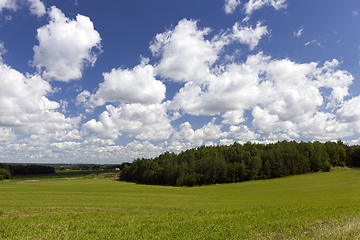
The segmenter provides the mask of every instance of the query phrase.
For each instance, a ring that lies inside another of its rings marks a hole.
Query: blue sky
[[[359,144],[360,132],[360,2],[331,0],[324,3],[319,0],[223,0],[215,1],[203,0],[191,1],[145,0],[119,1],[71,0],[0,0],[0,162],[118,163],[144,157],[154,157],[165,151],[178,152],[202,145],[227,145],[236,142],[243,143],[248,141],[266,143],[282,140],[311,141],[329,141],[341,139],[351,145]]]

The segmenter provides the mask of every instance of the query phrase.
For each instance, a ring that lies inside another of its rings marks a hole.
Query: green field
[[[294,176],[278,179],[196,187],[178,187],[143,185],[117,181],[110,175],[100,173],[92,174],[88,172],[67,172],[54,175],[37,177],[24,177],[0,182],[0,239],[360,239],[360,170],[339,168],[327,173],[318,173]]]

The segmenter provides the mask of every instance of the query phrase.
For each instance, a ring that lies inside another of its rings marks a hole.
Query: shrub
[[[2,168],[0,168],[0,180],[7,179],[11,179],[11,175],[10,172]]]
[[[332,166],[330,162],[329,161],[325,161],[323,164],[323,166],[322,170],[326,172],[329,172],[330,171]]]

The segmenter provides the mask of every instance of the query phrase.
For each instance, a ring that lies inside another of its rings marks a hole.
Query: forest
[[[27,175],[44,174],[48,174],[55,173],[55,171],[54,167],[49,166],[37,165],[33,164],[29,165],[11,164],[6,164],[0,163],[0,180],[6,179],[10,179],[12,177],[10,176],[19,175]]]
[[[120,174],[119,180],[135,182],[146,184],[156,184],[178,186],[186,186],[203,185],[221,183],[230,183],[261,179],[279,178],[291,175],[302,174],[321,171],[330,171],[331,167],[335,166],[346,167],[360,167],[360,145],[349,146],[340,140],[336,142],[329,141],[324,143],[317,141],[309,142],[284,141],[267,144],[253,143],[249,142],[242,144],[235,143],[229,146],[203,146],[196,148],[187,150],[178,154],[166,152],[152,159],[139,158],[130,163],[126,164]]]

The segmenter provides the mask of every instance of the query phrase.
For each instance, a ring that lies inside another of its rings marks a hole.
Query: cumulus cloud
[[[349,72],[341,70],[337,70],[337,68],[341,63],[335,59],[334,60],[325,62],[324,66],[322,69],[325,73],[321,74],[319,78],[321,84],[325,87],[332,89],[331,94],[326,98],[330,100],[327,104],[327,108],[334,107],[343,101],[344,97],[348,95],[348,90],[354,79],[354,78]]]
[[[28,1],[30,5],[30,9],[31,13],[40,17],[46,14],[46,12],[44,4],[39,0],[28,0]]]
[[[201,145],[204,140],[212,140],[225,137],[227,136],[227,133],[221,131],[222,126],[220,125],[215,124],[215,118],[213,118],[209,123],[205,125],[201,128],[194,131],[190,123],[186,122],[180,125],[180,130],[174,134],[172,138],[176,140],[198,142],[199,142]]]
[[[11,157],[23,162],[39,162],[48,163],[50,160],[54,162],[83,163],[102,163],[130,161],[139,157],[155,157],[166,150],[161,146],[152,144],[148,141],[139,141],[135,140],[123,146],[114,144],[114,141],[105,139],[96,138],[91,136],[82,141],[68,141],[49,143],[44,143],[40,142],[30,143],[31,139],[25,139],[25,142],[21,144],[10,144],[3,149],[3,153],[11,154]],[[0,155],[2,161],[6,159],[6,156]]]
[[[245,4],[245,12],[247,15],[251,15],[253,12],[254,11],[259,9],[263,7],[264,6],[271,6],[278,10],[282,8],[286,8],[286,0],[249,0],[249,2]]]
[[[33,65],[37,67],[45,79],[53,79],[66,82],[74,79],[78,79],[82,77],[82,70],[87,64],[94,65],[97,59],[97,55],[93,50],[94,48],[101,49],[100,42],[101,41],[100,34],[94,29],[94,25],[88,17],[78,14],[75,20],[71,20],[64,15],[58,8],[52,7],[49,12],[50,21],[49,24],[42,27],[37,30],[37,38],[39,42],[39,46],[34,46],[34,54]]]
[[[349,96],[349,87],[355,78],[349,73],[338,68],[342,63],[334,59],[321,64],[316,62],[300,63],[287,59],[276,59],[261,52],[239,58],[245,48],[255,50],[263,37],[270,34],[271,30],[260,22],[252,26],[248,22],[253,12],[264,7],[271,7],[277,10],[286,8],[286,0],[249,0],[244,2],[245,19],[218,34],[206,27],[200,27],[198,21],[183,19],[174,27],[155,36],[149,47],[155,60],[153,65],[146,57],[134,68],[117,68],[105,70],[102,83],[93,92],[83,91],[76,97],[76,104],[85,106],[87,111],[93,111],[95,107],[103,106],[107,109],[96,117],[85,120],[81,116],[73,118],[65,115],[68,104],[67,100],[52,101],[51,96],[54,92],[48,80],[68,81],[81,78],[86,65],[94,65],[101,50],[101,37],[88,17],[78,14],[75,19],[69,19],[56,7],[48,8],[49,23],[38,29],[37,36],[39,43],[34,49],[33,65],[38,69],[38,74],[23,74],[3,63],[0,56],[0,140],[1,162],[7,156],[13,156],[20,161],[32,159],[77,162],[81,159],[94,162],[127,161],[140,157],[154,157],[167,150],[178,152],[201,145],[228,145],[235,142],[258,141],[267,142],[282,139],[335,139],[360,133],[360,114],[358,110],[360,96]],[[16,11],[20,8],[28,8],[32,14],[40,17],[47,13],[41,0],[0,0],[0,10]],[[164,101],[166,94],[165,81],[180,82],[179,89],[170,100]],[[227,14],[233,13],[241,4],[240,0],[225,0],[224,9]],[[197,130],[189,115],[206,116],[208,120]],[[231,53],[225,52],[231,43],[240,43],[245,45]],[[120,135],[130,143],[118,145]],[[302,27],[294,32],[295,37],[302,36]],[[0,41],[0,55],[7,51]],[[320,46],[318,41],[314,40],[306,43]]]
[[[29,9],[31,13],[40,17],[46,14],[46,12],[44,4],[39,0],[28,0],[24,1],[18,0],[0,0],[0,11],[4,9],[12,10],[13,11],[17,11],[17,10],[20,6],[27,5],[29,6]]]
[[[342,123],[336,120],[336,116],[334,114],[326,112],[317,112],[310,118],[305,121],[299,123],[297,127],[300,132],[301,130],[302,135],[313,139],[337,139],[348,136],[353,135],[354,133],[351,128],[347,123]]]
[[[244,111],[242,110],[238,111],[229,111],[225,112],[222,116],[223,120],[222,122],[223,124],[236,125],[240,123],[245,121],[244,116],[243,118]]]
[[[252,110],[252,127],[261,133],[268,134],[275,132],[285,132],[292,137],[299,137],[301,123],[310,121],[321,107],[336,107],[344,101],[344,97],[348,95],[348,87],[352,84],[353,76],[346,71],[337,69],[340,63],[336,60],[329,61],[320,66],[316,63],[296,63],[286,59],[275,60],[261,53],[251,56],[243,63],[232,63],[224,66],[223,71],[217,72],[201,84],[189,82],[184,85],[175,96],[172,101],[167,102],[168,109],[181,110],[193,115],[214,115],[223,113],[223,124],[231,124],[235,126],[245,120],[243,114],[245,110]],[[323,96],[321,88],[331,89],[331,95]],[[318,131],[312,131],[318,135]],[[253,137],[259,136],[253,133]]]
[[[49,83],[41,78],[39,75],[33,75],[27,74],[25,76],[21,73],[3,63],[0,57],[0,127],[7,127],[17,134],[46,134],[58,131],[64,129],[74,128],[80,120],[79,118],[67,118],[61,113],[57,112],[57,108],[59,108],[60,104],[54,101],[49,100],[46,96],[53,91]]]
[[[308,112],[314,112],[318,106],[322,105],[324,100],[319,89],[322,87],[331,88],[332,94],[329,100],[341,101],[343,97],[347,95],[348,86],[352,83],[353,78],[347,71],[336,70],[339,63],[335,61],[325,63],[323,67],[317,67],[318,63],[298,64],[287,59],[279,60],[273,60],[269,57],[260,53],[249,57],[245,63],[233,63],[226,66],[223,72],[213,78],[206,87],[202,87],[194,83],[187,83],[174,98],[169,106],[180,108],[191,114],[218,114],[224,111],[245,110],[251,109],[258,105],[266,105],[283,120],[290,119],[302,116]],[[187,99],[187,105],[185,99]]]
[[[5,145],[14,140],[15,140],[16,136],[14,132],[9,128],[4,127],[0,127],[0,148],[1,150],[1,145]]]
[[[92,136],[87,138],[86,138],[83,143],[83,145],[92,146],[93,148],[97,148],[97,147],[101,149],[105,146],[108,146],[115,145],[115,141],[112,139],[107,139],[99,138]]]
[[[211,41],[204,38],[210,33],[210,28],[198,29],[197,25],[197,21],[184,19],[183,18],[173,30],[169,30],[164,33],[157,34],[150,46],[150,49],[154,56],[161,56],[161,60],[155,69],[156,74],[164,78],[168,78],[174,81],[201,81],[208,76],[208,69],[216,61],[221,50],[230,40],[228,36],[224,35],[216,35]]]
[[[225,2],[224,9],[226,14],[232,14],[240,3],[241,3],[240,0],[225,0]]]
[[[220,145],[226,145],[224,146],[232,145],[234,142],[234,140],[225,138],[226,139],[221,139],[220,141]]]
[[[197,25],[197,21],[192,20],[182,19],[175,28],[156,35],[150,46],[153,55],[161,57],[160,61],[155,65],[155,74],[173,81],[193,82],[195,83],[204,82],[205,79],[210,81],[211,75],[210,69],[214,68],[214,63],[218,60],[220,55],[223,50],[224,46],[228,45],[234,41],[238,41],[249,46],[251,51],[258,45],[259,41],[264,35],[268,34],[267,26],[262,26],[259,21],[255,28],[251,26],[242,26],[238,23],[234,24],[232,32],[227,31],[221,34],[217,34],[210,40],[205,38],[210,32],[209,28],[198,29]]]
[[[356,123],[356,122],[360,123],[360,113],[359,108],[360,100],[360,96],[358,96],[353,98],[352,98],[344,103],[341,107],[336,113],[336,116],[339,121],[347,123]],[[358,132],[360,132],[360,129],[357,129]]]
[[[2,9],[16,10],[17,8],[17,4],[15,0],[0,0],[0,11],[4,10]]]
[[[87,108],[94,108],[103,105],[107,102],[122,102],[131,103],[154,104],[161,103],[165,97],[166,89],[165,85],[160,81],[155,78],[154,67],[148,64],[148,59],[143,59],[140,65],[137,66],[132,69],[112,69],[110,73],[103,73],[104,78],[104,82],[99,85],[99,88],[95,94],[91,95],[88,91],[84,91],[77,96],[77,104],[83,103]]]
[[[244,27],[237,23],[233,26],[233,30],[234,38],[244,44],[245,44],[249,45],[249,49],[252,50],[258,45],[259,41],[262,37],[263,36],[268,34],[267,27],[268,26],[261,26],[261,22],[258,22],[256,28],[248,27]]]
[[[91,120],[87,122],[83,125],[83,128],[89,131],[96,132],[100,132],[104,131],[104,126],[102,122],[98,122],[94,119]]]
[[[63,142],[53,143],[50,145],[60,150],[74,150],[74,148],[79,148],[81,144],[77,142],[73,142],[65,141]]]
[[[50,84],[42,79],[40,76],[34,75],[36,76],[30,75],[24,76],[24,75],[1,62],[0,67],[0,75],[1,93],[0,97],[1,99],[0,103],[1,113],[4,117],[5,114],[10,117],[18,112],[22,112],[25,111],[29,113],[35,113],[40,110],[54,109],[59,107],[58,103],[49,100],[44,96],[48,93],[52,91]],[[9,121],[9,125],[16,125],[15,121],[13,122]],[[4,123],[5,119],[3,118],[2,122]]]
[[[270,134],[270,133],[283,131],[285,132],[290,131],[295,128],[294,124],[292,121],[288,120],[283,120],[281,121],[278,115],[269,113],[269,110],[265,110],[261,108],[257,105],[252,111],[252,115],[254,119],[252,123],[252,126],[256,129],[262,133],[265,133]]]
[[[248,126],[244,125],[236,126],[232,125],[229,129],[229,136],[231,136],[242,141],[243,142],[254,140],[260,137],[261,135],[254,132],[255,131],[250,130]],[[227,140],[226,142],[228,142]]]
[[[173,131],[173,129],[165,107],[161,104],[143,105],[138,103],[136,104],[121,104],[117,107],[107,104],[106,109],[99,117],[99,121],[91,120],[84,124],[83,128],[94,132],[98,132],[100,137],[115,139],[120,135],[125,134],[126,137],[142,140],[156,140],[167,139]]]
[[[153,144],[148,141],[141,141],[134,140],[126,145],[123,152],[127,155],[127,159],[132,159],[146,157],[146,158],[150,157],[155,157],[164,152],[164,150],[162,146],[156,145]]]
[[[38,135],[34,134],[30,136],[31,140],[35,140],[34,141],[47,143],[52,142],[72,141],[79,140],[81,140],[83,136],[83,132],[82,134],[78,129],[70,129],[72,128],[68,129],[59,130],[55,132],[46,134],[47,135]]]
[[[240,141],[254,140],[259,138],[272,139],[279,137],[284,139],[299,138],[302,131],[307,137],[314,136],[325,138],[340,133],[331,129],[345,129],[332,113],[332,116],[318,110],[323,109],[344,106],[344,97],[349,96],[348,87],[352,84],[353,76],[346,71],[338,70],[340,62],[336,60],[326,62],[321,66],[317,63],[297,63],[287,59],[274,59],[261,53],[249,56],[245,62],[217,62],[223,47],[236,40],[249,45],[251,51],[262,37],[268,33],[267,27],[258,23],[256,27],[244,27],[239,24],[235,24],[232,32],[226,32],[209,40],[205,38],[211,29],[198,29],[196,21],[184,19],[173,29],[157,35],[150,46],[153,55],[159,57],[159,62],[151,66],[145,58],[142,63],[132,69],[114,69],[109,73],[104,73],[104,83],[100,84],[98,91],[94,94],[85,91],[78,95],[78,102],[93,108],[109,102],[120,102],[119,107],[107,106],[107,110],[99,116],[99,121],[91,120],[82,127],[87,130],[96,133],[101,137],[115,139],[122,134],[135,139],[143,140],[168,139],[172,133],[171,146],[175,149],[182,149],[186,140],[200,145],[204,142],[229,136]],[[222,124],[230,125],[229,132],[221,132],[222,125],[215,124],[214,120],[202,128],[193,130],[189,122],[181,123],[179,131],[174,133],[171,124],[172,118],[168,115],[169,111],[182,112],[192,115],[222,115]],[[165,86],[154,77],[158,76],[172,80],[186,82],[171,100],[162,103],[165,93]],[[306,131],[305,127],[317,120],[323,120],[324,124],[315,128],[310,128]],[[155,122],[149,122],[140,116],[151,116],[155,111],[159,117]],[[252,120],[250,125],[245,124],[244,111],[251,112]],[[321,89],[330,89],[330,95],[325,96]],[[338,119],[345,115],[339,110]]]

